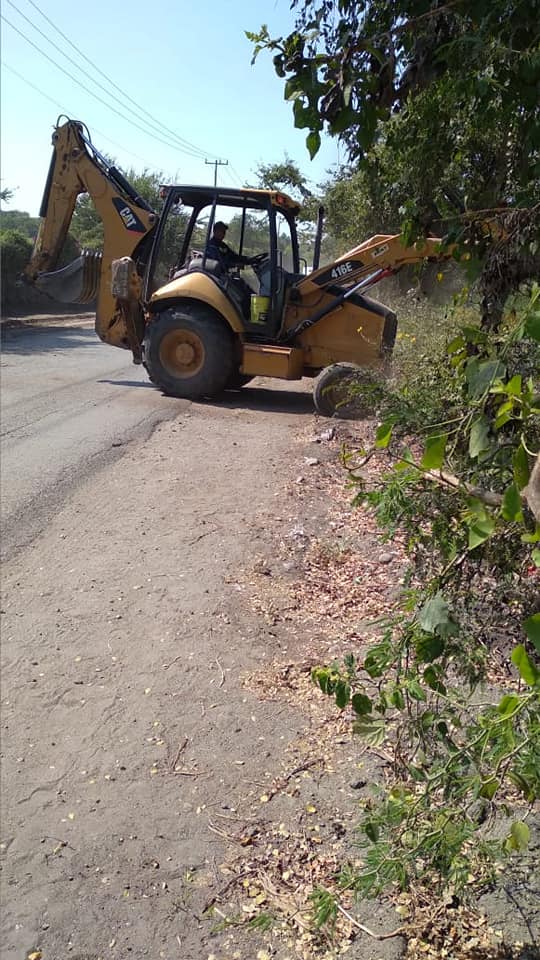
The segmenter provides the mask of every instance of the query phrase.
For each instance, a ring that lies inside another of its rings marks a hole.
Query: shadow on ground
[[[226,391],[217,399],[194,401],[205,407],[215,407],[233,409],[238,409],[274,413],[297,414],[301,415],[314,413],[313,401],[310,393],[291,390],[251,387],[240,390]],[[97,382],[120,387],[137,387],[157,389],[151,382],[147,381],[102,379]]]
[[[299,414],[314,414],[313,400],[311,394],[306,392],[277,388],[253,387],[248,387],[241,390],[231,391],[226,391],[219,400],[219,405],[232,409],[243,409],[267,412]],[[215,404],[215,401],[206,401],[207,404]]]
[[[99,342],[93,329],[81,326],[73,326],[67,327],[54,324],[40,324],[35,326],[26,324],[5,326],[2,331],[2,349],[5,354],[27,355],[62,351],[68,348],[78,348],[86,346],[95,346]]]

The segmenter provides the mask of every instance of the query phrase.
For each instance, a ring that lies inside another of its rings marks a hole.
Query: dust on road
[[[239,684],[239,673],[273,658],[280,647],[279,631],[271,629],[242,602],[240,579],[247,560],[268,547],[266,527],[275,514],[287,516],[286,476],[296,460],[295,435],[311,414],[310,395],[296,395],[287,403],[275,403],[273,411],[193,406],[176,421],[161,425],[147,442],[131,444],[122,460],[105,467],[81,487],[34,542],[5,567],[3,611],[3,760],[4,960],[18,960],[39,947],[45,960],[63,960],[67,957],[201,957],[208,929],[188,900],[214,882],[221,844],[207,827],[210,809],[230,810],[279,756],[302,724],[292,708],[282,707],[277,727],[274,705],[259,702]]]

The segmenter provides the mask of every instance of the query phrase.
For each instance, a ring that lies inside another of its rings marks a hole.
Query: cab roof
[[[242,206],[247,205],[257,208],[267,208],[269,201],[272,206],[290,211],[295,215],[299,210],[299,204],[282,191],[251,188],[227,188],[197,185],[169,184],[163,184],[161,190],[174,191],[183,203],[199,206],[214,202],[224,206]]]

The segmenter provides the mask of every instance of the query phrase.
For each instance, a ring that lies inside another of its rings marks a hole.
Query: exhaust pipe
[[[95,299],[98,293],[101,273],[102,259],[102,253],[93,251],[83,251],[80,257],[58,271],[39,273],[34,282],[35,287],[57,301],[65,303],[87,303]]]

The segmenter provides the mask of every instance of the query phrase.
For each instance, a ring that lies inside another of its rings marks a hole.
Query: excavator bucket
[[[53,272],[39,274],[34,283],[37,288],[59,302],[70,303],[87,303],[96,299],[99,287],[102,263],[102,254],[94,251],[83,251],[80,257],[61,269]]]

